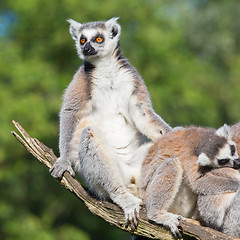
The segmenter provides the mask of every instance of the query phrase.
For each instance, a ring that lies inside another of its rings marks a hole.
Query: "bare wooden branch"
[[[139,224],[136,231],[132,232],[129,227],[127,230],[124,226],[124,216],[122,211],[119,207],[112,203],[105,201],[99,201],[91,197],[87,192],[81,185],[78,180],[73,177],[67,172],[65,172],[60,182],[64,186],[71,192],[72,192],[80,199],[81,199],[92,213],[102,218],[106,221],[115,226],[125,231],[146,237],[152,239],[156,239],[173,240],[173,238],[169,231],[162,227],[148,222],[146,215],[145,209],[141,209],[140,215],[140,219]],[[57,158],[52,150],[39,141],[38,139],[30,137],[29,135],[18,122],[13,121],[13,123],[17,129],[21,136],[13,130],[12,133],[17,139],[32,155],[49,168],[53,165]],[[217,240],[229,240],[238,239],[226,235],[212,229],[200,226],[196,221],[189,219],[189,222],[183,221],[179,221],[183,232],[183,239]]]

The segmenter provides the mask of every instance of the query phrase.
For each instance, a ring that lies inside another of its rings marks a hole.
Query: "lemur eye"
[[[98,37],[94,40],[98,43],[99,43],[103,42],[103,38],[102,37]]]
[[[218,159],[218,164],[222,166],[226,164],[231,160],[229,159]]]
[[[81,38],[80,41],[81,44],[83,44],[87,41],[86,40],[85,38]]]

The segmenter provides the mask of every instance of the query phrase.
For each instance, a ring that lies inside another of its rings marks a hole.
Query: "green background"
[[[121,43],[124,55],[138,70],[145,80],[156,112],[172,126],[185,125],[197,125],[218,127],[224,123],[232,124],[240,120],[239,106],[240,102],[240,2],[236,0],[227,1],[219,0],[173,0],[169,1],[145,0],[107,0],[103,1],[91,0],[0,0],[0,166],[0,240],[24,239],[65,240],[78,239],[82,240],[97,239],[130,239],[130,235],[109,225],[89,212],[82,202],[59,185],[50,175],[47,169],[27,153],[25,149],[15,140],[9,131],[14,130],[11,120],[19,121],[32,136],[37,138],[53,149],[58,156],[58,114],[61,104],[63,91],[82,62],[77,56],[74,44],[68,31],[69,25],[65,20],[69,18],[82,22],[105,20],[118,15],[122,30]]]

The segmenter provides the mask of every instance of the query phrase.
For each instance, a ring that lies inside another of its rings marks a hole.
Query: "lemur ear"
[[[205,153],[201,153],[198,157],[197,164],[201,166],[207,166],[211,164],[211,162],[207,155]]]
[[[106,27],[109,29],[110,33],[110,38],[112,39],[116,37],[117,35],[119,38],[121,30],[121,26],[117,23],[117,21],[119,18],[120,17],[115,17],[113,18],[109,19],[111,20],[106,21]]]
[[[224,137],[228,139],[231,139],[232,135],[231,137],[231,128],[226,124],[223,125],[223,126],[216,130],[216,135],[221,136],[219,137]]]
[[[82,24],[75,21],[71,19],[66,20],[70,23],[70,26],[69,31],[73,39],[73,40],[77,40],[77,36],[79,32],[79,30],[82,25]]]

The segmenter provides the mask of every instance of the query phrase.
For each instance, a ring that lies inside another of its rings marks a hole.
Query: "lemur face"
[[[113,53],[119,41],[121,28],[117,21],[118,18],[113,18],[105,22],[92,22],[84,24],[79,23],[72,20],[68,20],[70,24],[70,33],[75,41],[78,54],[80,58],[89,61],[106,56]]]
[[[105,35],[101,29],[98,30],[94,29],[83,29],[83,31],[81,33],[80,40],[79,38],[79,43],[81,50],[82,53],[85,57],[90,56],[97,55],[104,49],[105,41]]]
[[[236,169],[240,169],[240,160],[236,149],[236,145],[233,141],[229,141],[221,148],[213,161],[213,167],[231,167]]]
[[[212,136],[212,141],[207,141],[208,146],[205,148],[207,152],[202,152],[198,157],[198,159],[197,163],[201,166],[207,166],[215,168],[228,167],[234,168],[236,169],[240,169],[240,160],[237,152],[236,143],[231,140],[231,135],[230,128],[226,125],[223,126],[216,131],[214,136]]]

